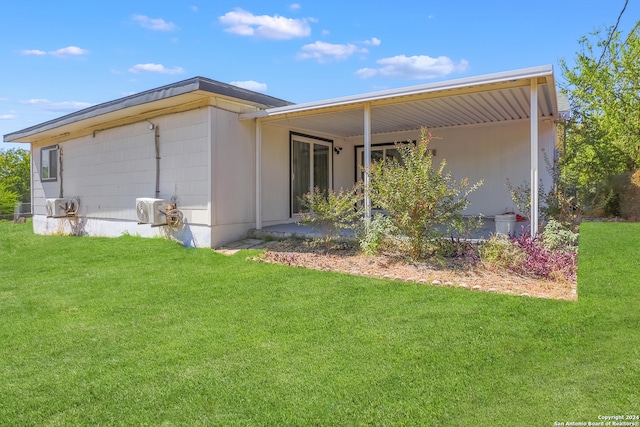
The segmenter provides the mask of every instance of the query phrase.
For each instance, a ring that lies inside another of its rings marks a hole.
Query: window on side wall
[[[53,146],[45,147],[41,149],[41,153],[40,160],[41,158],[40,173],[41,181],[56,181],[58,173],[58,145]]]

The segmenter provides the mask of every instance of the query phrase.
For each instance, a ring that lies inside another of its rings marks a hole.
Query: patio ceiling
[[[538,116],[542,118],[552,117],[557,119],[558,113],[552,66],[542,66],[533,68],[378,92],[317,102],[279,107],[240,115],[243,120],[259,118],[263,124],[269,124],[342,137],[364,136],[363,108],[368,104],[371,108],[371,134],[377,134],[415,130],[425,126],[430,129],[517,120],[525,120],[530,118],[531,79],[537,79],[538,103]]]

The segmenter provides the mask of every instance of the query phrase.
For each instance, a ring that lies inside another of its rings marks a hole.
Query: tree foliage
[[[611,185],[612,178],[624,172],[632,172],[640,168],[640,20],[626,36],[615,27],[597,31],[579,41],[580,49],[575,59],[575,65],[571,68],[566,61],[560,61],[565,82],[563,89],[569,95],[572,106],[572,118],[563,125],[560,147],[560,178],[564,184],[574,189],[578,202],[588,210],[614,213],[613,205],[618,197]]]
[[[26,203],[30,202],[30,151],[23,149],[11,149],[9,150],[0,151],[0,214],[8,214],[13,213],[15,202],[20,201]]]
[[[370,168],[371,186],[371,199],[373,204],[387,211],[393,220],[398,232],[407,237],[411,256],[415,259],[423,258],[428,242],[441,236],[436,225],[441,224],[451,224],[460,220],[463,211],[469,204],[468,195],[482,184],[482,181],[470,186],[467,179],[458,182],[445,170],[446,162],[442,161],[437,169],[433,164],[433,157],[428,147],[433,136],[423,128],[420,141],[415,144],[395,144],[400,156],[400,161],[395,157],[373,163]]]
[[[29,150],[23,149],[9,149],[11,150],[0,151],[0,181],[5,185],[8,190],[18,194],[20,201],[26,202],[30,202],[30,154]]]
[[[620,31],[612,29],[604,37],[602,31],[594,32],[596,50],[591,39],[584,37],[579,41],[580,48],[573,68],[569,68],[565,60],[561,63],[574,110],[575,123],[600,141],[606,141],[614,145],[619,151],[629,169],[637,169],[640,164],[640,20],[625,37]]]

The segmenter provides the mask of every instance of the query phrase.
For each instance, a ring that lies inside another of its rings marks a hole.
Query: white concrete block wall
[[[155,197],[156,164],[155,157],[155,130],[149,128],[147,121],[97,132],[95,137],[91,135],[60,143],[62,155],[64,197],[77,196],[81,198],[81,215],[93,218],[136,220],[134,200],[138,197]],[[157,118],[152,121],[158,127],[160,135],[160,197],[169,200],[176,196],[180,208],[191,222],[194,216],[206,224],[207,215],[200,215],[199,211],[208,210],[208,189],[209,181],[207,156],[209,148],[208,131],[208,117],[204,108]]]
[[[255,227],[255,124],[251,122],[240,122],[237,114],[220,109],[212,108],[210,112],[211,116],[211,124],[212,146],[211,152],[212,176],[211,194],[212,228],[212,244],[215,245],[245,236],[248,229]]]
[[[33,150],[34,214],[45,216],[45,199],[58,197],[62,185],[65,198],[76,196],[81,200],[80,216],[83,220],[84,231],[90,234],[115,235],[125,231],[133,234],[152,235],[163,234],[161,229],[146,230],[149,226],[137,224],[135,201],[137,197],[155,197],[156,168],[155,151],[155,130],[149,128],[151,123],[145,121],[137,123],[100,131],[90,135],[59,143],[62,159],[58,181],[41,183],[39,175],[40,146],[34,145]],[[209,165],[210,140],[208,107],[160,117],[152,120],[160,131],[160,197],[169,200],[174,196],[189,225],[198,228],[198,232],[189,237],[190,241],[210,244],[209,186],[211,181]],[[40,232],[62,231],[67,220],[47,218],[36,218],[33,227]]]

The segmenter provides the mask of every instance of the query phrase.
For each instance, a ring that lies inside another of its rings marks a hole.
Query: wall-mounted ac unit
[[[166,203],[164,199],[146,198],[136,198],[136,210],[138,221],[143,224],[160,225],[166,224],[166,217],[165,212]]]
[[[79,215],[80,209],[80,201],[79,197],[70,197],[66,202],[66,208],[65,212],[67,217],[74,217]]]
[[[47,217],[66,217],[66,211],[67,205],[65,200],[60,198],[54,198],[50,199],[46,199],[46,213]]]

